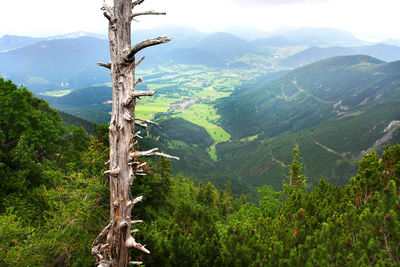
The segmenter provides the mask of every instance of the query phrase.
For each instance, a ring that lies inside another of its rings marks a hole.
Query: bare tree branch
[[[133,172],[137,175],[140,174],[141,175],[142,174],[147,175],[145,174],[143,169],[138,169]]]
[[[170,159],[180,160],[180,158],[175,156],[172,156],[168,154],[156,152],[156,153],[153,155],[158,156]]]
[[[136,17],[144,15],[167,15],[165,14],[167,13],[163,12],[148,11],[144,12],[133,13],[130,18],[131,20],[135,18]]]
[[[135,63],[135,68],[140,65],[138,64],[142,64],[141,63],[145,58],[145,56],[143,56],[139,61]]]
[[[143,82],[143,78],[140,78],[136,80],[134,82],[135,86],[136,85]]]
[[[97,65],[103,67],[110,69],[111,69],[111,63],[108,63],[98,62]]]
[[[107,5],[106,1],[104,0],[103,3],[103,7],[100,9],[104,11],[103,14],[110,22],[112,22],[114,15],[114,13],[111,7]]]
[[[95,246],[103,242],[104,237],[108,234],[109,230],[111,225],[109,223],[101,232],[97,237],[93,243],[92,247],[93,246]]]
[[[133,152],[130,154],[130,158],[133,159],[138,157],[151,156],[158,156],[166,158],[180,160],[178,157],[173,156],[166,154],[158,152],[157,153],[158,149],[159,148],[155,148],[147,151],[139,151]]]
[[[138,5],[142,4],[144,1],[145,0],[135,0],[137,1],[133,1],[132,4],[132,8],[133,8]]]
[[[132,59],[135,55],[137,53],[143,49],[147,47],[166,43],[173,40],[167,37],[156,37],[158,38],[149,39],[141,42],[137,44],[133,47],[132,48],[128,55],[124,58],[124,62],[128,63],[132,61]]]
[[[130,261],[129,264],[132,265],[142,265],[143,263],[144,262],[136,261]]]
[[[120,174],[120,170],[118,167],[117,169],[109,170],[105,171],[104,174],[109,174],[111,176],[116,177]]]
[[[102,244],[103,241],[106,236],[110,230],[111,224],[108,224],[101,232],[97,237],[93,243],[91,253],[94,257],[97,263],[101,264],[98,266],[111,266],[111,261],[108,260],[103,257],[108,255],[107,254],[105,250],[108,246],[108,244]]]
[[[153,121],[138,117],[135,117],[135,120],[138,120],[146,123],[151,124],[158,126],[160,126],[158,123]]]
[[[143,123],[135,122],[135,125],[143,128],[146,129],[148,128],[148,125],[145,123],[141,124]]]
[[[109,22],[112,22],[112,18],[111,18],[110,14],[107,13],[109,12],[104,11],[103,13],[104,17],[106,17]]]
[[[147,162],[144,162],[140,164],[136,167],[140,168],[145,167],[143,166],[147,165]]]
[[[126,246],[129,247],[133,247],[148,254],[150,254],[150,251],[145,248],[145,246],[141,245],[142,244],[136,242],[134,238],[131,235],[125,242]]]
[[[141,132],[142,131],[138,131],[134,134],[133,139],[136,138],[142,139],[144,138],[140,136]]]
[[[141,197],[138,197],[131,201],[129,201],[127,205],[129,206],[133,206],[138,203],[142,201],[143,200],[143,196],[139,196]]]
[[[152,96],[157,92],[155,91],[147,91],[135,90],[133,93],[133,97],[151,96]]]
[[[125,108],[126,107],[129,107],[133,102],[134,98],[139,98],[145,96],[152,96],[156,93],[158,92],[154,91],[147,91],[135,90],[131,95],[124,103]]]
[[[146,151],[140,151],[132,152],[130,156],[130,158],[134,158],[146,156],[151,156],[155,154],[158,150],[158,148],[156,148]]]

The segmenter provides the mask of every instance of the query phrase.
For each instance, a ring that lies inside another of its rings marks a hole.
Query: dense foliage
[[[102,142],[87,135],[83,128],[72,126],[66,127],[57,112],[49,107],[47,103],[35,97],[25,88],[19,88],[10,82],[0,79],[0,178],[0,211],[2,215],[0,222],[0,266],[43,266],[72,264],[76,266],[91,265],[90,246],[106,217],[108,204],[107,189],[104,185],[106,179],[102,174],[105,168],[104,163],[107,159],[107,150]]]
[[[230,182],[222,190],[209,183],[196,184],[181,175],[171,176],[171,161],[155,159],[151,161],[147,170],[148,175],[135,180],[132,189],[133,196],[144,195],[144,202],[135,206],[133,217],[144,220],[135,234],[151,251],[151,255],[144,255],[132,250],[132,259],[143,260],[147,266],[293,266],[400,265],[400,145],[392,146],[388,145],[380,158],[374,151],[360,160],[358,172],[345,187],[335,186],[321,179],[317,186],[310,188],[302,171],[303,167],[298,148],[294,150],[292,163],[286,172],[287,178],[279,177],[284,183],[283,190],[277,191],[268,185],[258,188],[259,200],[255,203],[248,203],[244,196],[234,199]],[[10,82],[0,79],[0,147],[0,176],[0,266],[93,266],[94,262],[90,254],[91,244],[108,220],[108,198],[107,179],[103,174],[108,156],[108,140],[103,136],[108,130],[104,125],[94,127],[94,136],[87,135],[82,128],[71,126],[65,128],[58,114],[24,88],[18,88]]]

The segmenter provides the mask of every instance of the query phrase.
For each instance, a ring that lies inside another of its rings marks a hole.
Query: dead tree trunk
[[[98,266],[127,266],[131,264],[141,264],[141,262],[130,261],[129,248],[133,247],[146,253],[150,253],[145,247],[135,241],[131,234],[137,231],[131,229],[131,224],[142,221],[131,219],[131,208],[138,202],[142,200],[141,196],[132,199],[131,192],[131,186],[135,176],[145,175],[142,167],[147,163],[137,160],[139,157],[157,155],[172,158],[176,158],[162,153],[158,153],[156,148],[148,151],[136,151],[137,143],[136,138],[140,137],[140,132],[135,132],[135,125],[146,128],[148,123],[156,123],[143,119],[135,117],[135,110],[136,98],[144,96],[152,96],[155,91],[141,91],[135,90],[135,86],[143,80],[141,79],[135,80],[135,69],[142,62],[143,58],[138,61],[134,60],[136,53],[147,47],[168,42],[172,39],[162,37],[146,40],[131,47],[131,23],[134,18],[144,15],[164,15],[166,14],[151,11],[137,13],[133,13],[133,9],[144,2],[144,0],[113,0],[113,7],[107,5],[105,1],[102,9],[109,22],[108,34],[111,59],[110,63],[98,63],[99,66],[105,67],[111,70],[113,91],[112,113],[109,131],[110,139],[110,158],[108,171],[110,184],[110,222],[93,242],[92,253]]]

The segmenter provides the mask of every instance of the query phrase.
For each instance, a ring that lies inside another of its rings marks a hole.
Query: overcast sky
[[[140,19],[140,23],[136,23],[133,27],[142,28],[148,28],[165,24],[172,24],[192,26],[204,31],[220,30],[230,25],[247,25],[266,31],[270,31],[282,27],[297,27],[304,26],[337,28],[347,30],[361,37],[375,37],[400,39],[400,18],[399,14],[400,6],[400,0],[147,0],[140,6],[140,10],[147,10],[166,11],[168,16],[147,16]],[[101,13],[102,0],[1,0],[0,35],[9,34],[36,36],[44,36],[68,33],[78,31],[99,32],[105,32],[107,24]]]

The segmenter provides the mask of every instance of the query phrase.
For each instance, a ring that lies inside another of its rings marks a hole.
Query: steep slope
[[[93,122],[88,121],[72,115],[64,112],[62,111],[58,111],[63,121],[64,122],[68,125],[73,125],[79,127],[83,127],[88,134],[94,134],[93,131],[94,126]]]
[[[107,104],[112,98],[112,91],[111,87],[103,86],[95,86],[72,91],[67,95],[60,97],[42,96],[40,97],[44,99],[49,102],[52,107],[56,109],[61,110],[89,121],[100,123],[108,123],[110,119],[111,103]]]
[[[245,181],[249,184],[255,186],[270,184],[277,188],[281,187],[283,176],[287,175],[287,165],[291,164],[292,156],[292,149],[297,145],[300,149],[300,155],[303,159],[305,173],[310,179],[310,183],[315,185],[320,177],[324,177],[330,182],[341,185],[347,183],[347,177],[354,175],[357,168],[356,164],[362,155],[374,149],[379,151],[383,150],[387,142],[394,144],[400,142],[400,114],[399,109],[400,99],[362,108],[357,112],[333,118],[322,123],[317,126],[307,130],[271,138],[259,138],[253,141],[244,140],[221,144],[217,148],[220,164],[231,170],[239,181]]]
[[[366,104],[371,104],[388,99],[399,96],[399,85],[398,62],[386,63],[368,56],[349,56],[347,57],[335,57],[296,69],[276,79],[249,90],[238,90],[232,96],[222,100],[219,105],[219,111],[223,118],[221,122],[225,129],[228,129],[233,137],[241,138],[258,134],[265,137],[272,137],[287,132],[292,132],[309,128],[335,116],[352,112],[353,110]]]
[[[238,180],[254,186],[270,184],[277,188],[281,186],[282,181],[281,177],[287,173],[287,165],[291,163],[293,147],[298,146],[304,162],[305,172],[310,178],[312,184],[316,184],[319,178],[323,176],[333,183],[342,185],[347,182],[346,177],[352,176],[357,168],[356,163],[362,155],[374,149],[381,152],[387,142],[400,143],[400,61],[388,63],[366,56],[349,56],[333,58],[302,67],[255,88],[240,91],[220,103],[220,111],[223,118],[223,124],[236,138],[231,142],[218,145],[217,151],[220,164],[230,170]]]

